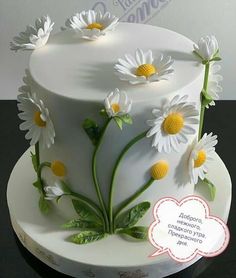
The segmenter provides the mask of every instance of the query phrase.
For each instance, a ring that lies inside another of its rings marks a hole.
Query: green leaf
[[[37,164],[37,158],[36,154],[35,154],[31,152],[30,151],[32,163],[35,171],[36,173],[38,169]]]
[[[214,184],[206,178],[202,181],[208,186],[212,202],[213,201],[214,201],[216,194],[216,188]]]
[[[131,116],[129,114],[125,114],[127,115],[120,116],[121,120],[125,123],[131,125],[133,122]]]
[[[63,225],[63,228],[69,229],[71,228],[88,229],[93,229],[100,228],[102,227],[100,223],[98,223],[90,221],[78,219],[74,219],[68,222]]]
[[[39,205],[40,211],[44,214],[48,214],[50,210],[50,206],[49,201],[45,200],[43,195],[41,195],[39,201]]]
[[[79,216],[79,219],[82,220],[88,221],[95,222],[102,225],[102,220],[100,218],[92,208],[87,204],[79,200],[77,200],[73,199],[72,202],[74,207],[76,211]]]
[[[140,226],[134,226],[136,227],[127,228],[118,230],[117,233],[120,234],[125,234],[136,239],[141,240],[147,240],[148,238],[148,227]]]
[[[71,242],[78,244],[86,244],[97,241],[102,239],[107,235],[103,232],[95,231],[84,231],[78,234],[73,235],[69,238]]]
[[[218,56],[219,57],[215,57],[210,61],[221,61],[222,59],[222,58]]]
[[[123,122],[121,118],[117,116],[116,116],[113,118],[120,129],[122,130],[123,126]]]
[[[149,209],[151,205],[149,202],[144,202],[137,205],[126,211],[119,216],[118,217],[116,221],[116,228],[128,228],[134,226],[145,214]]]
[[[35,187],[39,190],[42,191],[42,186],[40,181],[38,180],[34,182],[33,185]]]
[[[207,91],[203,90],[202,93],[202,105],[206,106],[210,104],[208,103],[210,103],[214,100],[208,95]]]
[[[100,137],[100,133],[101,133],[100,129],[96,123],[92,120],[90,119],[86,119],[83,124],[83,128],[90,139],[92,141],[93,145],[96,145]]]

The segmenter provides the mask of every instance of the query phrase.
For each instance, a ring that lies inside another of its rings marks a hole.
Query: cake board
[[[75,277],[96,277],[101,278],[106,277],[113,278],[117,277],[128,278],[140,278],[144,277],[155,278],[165,277],[180,271],[188,267],[201,258],[199,255],[193,261],[186,263],[179,263],[173,260],[166,254],[150,259],[148,256],[153,253],[154,249],[152,245],[148,242],[139,242],[127,241],[115,235],[109,236],[100,241],[86,245],[76,245],[66,240],[74,231],[64,231],[61,227],[74,213],[69,199],[63,197],[58,206],[55,203],[55,209],[47,216],[42,215],[38,208],[38,193],[32,184],[35,178],[30,156],[30,148],[22,156],[16,164],[12,172],[8,183],[7,194],[7,198],[10,215],[13,228],[17,236],[25,248],[29,250],[34,256],[52,268],[62,273]],[[203,184],[198,184],[194,194],[205,198],[209,205],[211,210],[211,214],[219,217],[227,222],[231,201],[231,182],[229,174],[223,162],[217,154],[209,167],[209,178],[217,187],[216,199],[212,202],[207,199],[209,194],[206,188]]]

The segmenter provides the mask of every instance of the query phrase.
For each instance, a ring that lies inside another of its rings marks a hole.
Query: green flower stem
[[[106,209],[104,200],[103,199],[99,185],[97,174],[97,154],[100,148],[102,141],[104,137],[105,132],[112,118],[108,119],[103,129],[102,133],[96,146],[93,154],[92,163],[92,171],[95,188],[98,198],[103,214],[103,215],[105,222],[106,231],[109,232],[109,225],[108,214]]]
[[[146,183],[130,197],[122,203],[118,209],[117,210],[114,216],[114,223],[117,217],[123,209],[124,209],[129,205],[136,199],[145,191],[150,187],[155,180],[151,177],[147,183]]]
[[[199,131],[198,140],[200,140],[202,136],[203,124],[204,120],[205,108],[205,104],[203,102],[204,96],[205,98],[204,94],[203,92],[205,92],[207,92],[208,86],[209,75],[210,67],[210,62],[207,62],[205,65],[205,73],[204,80],[203,91],[201,94],[201,109],[200,118]]]
[[[39,168],[40,162],[40,154],[39,147],[39,143],[38,141],[35,145],[35,150],[36,160],[37,170]]]
[[[68,195],[76,198],[85,203],[89,206],[96,212],[99,217],[103,222],[104,227],[105,229],[105,221],[103,215],[103,213],[99,206],[94,202],[90,199],[78,193],[76,193],[72,191],[68,194]]]
[[[44,167],[49,167],[49,168],[51,167],[51,163],[47,162],[44,162],[42,163],[38,166],[37,175],[39,181],[41,185],[41,190],[44,195],[44,191],[42,177],[42,171]]]
[[[109,212],[110,230],[112,232],[114,232],[113,223],[113,201],[115,178],[116,178],[117,170],[121,161],[124,156],[132,146],[142,139],[145,138],[147,131],[145,131],[137,136],[128,143],[124,148],[116,161],[113,171],[111,179],[110,191],[109,196]]]

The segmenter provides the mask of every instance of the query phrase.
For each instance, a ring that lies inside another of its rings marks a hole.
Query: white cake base
[[[32,168],[30,156],[30,150],[27,150],[14,167],[8,183],[7,196],[8,204],[13,228],[21,242],[32,254],[52,268],[63,273],[76,277],[95,277],[102,278],[106,277],[139,278],[147,277],[152,278],[159,278],[167,276],[182,270],[197,261],[200,257],[188,263],[178,263],[173,260],[167,255],[162,255],[152,259],[148,258],[148,255],[152,254],[154,249],[149,242],[142,242],[140,243],[127,241],[115,235],[106,238],[100,241],[83,246],[74,244],[66,241],[67,237],[77,231],[65,231],[60,228],[62,224],[71,219],[75,214],[68,199],[64,198],[49,216],[43,216],[38,209],[38,193],[31,183],[35,180],[35,174]],[[209,172],[209,179],[213,181],[217,188],[217,194],[214,202],[208,202],[211,209],[211,214],[215,215],[227,221],[231,202],[231,181],[227,170],[221,159],[216,155],[215,160],[211,165]],[[205,198],[207,200],[208,193],[205,187],[200,183],[197,187],[195,194]]]

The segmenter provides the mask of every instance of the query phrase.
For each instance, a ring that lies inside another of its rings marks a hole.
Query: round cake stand
[[[44,216],[39,212],[38,205],[39,194],[32,184],[35,179],[35,173],[32,168],[30,153],[30,149],[24,153],[15,166],[11,174],[8,185],[7,194],[8,205],[10,213],[12,225],[16,234],[23,245],[35,256],[43,262],[54,269],[65,274],[75,277],[95,277],[102,278],[106,277],[139,278],[147,277],[152,278],[158,278],[167,276],[180,271],[191,265],[201,258],[198,256],[193,261],[186,263],[178,263],[165,254],[152,259],[147,257],[154,252],[153,246],[148,242],[137,242],[127,241],[115,235],[109,236],[100,241],[86,245],[78,245],[68,242],[66,238],[77,231],[65,231],[60,226],[74,216],[74,212],[72,208],[71,203],[67,198],[63,198],[60,202],[50,215]],[[231,200],[231,181],[227,170],[224,164],[217,154],[209,169],[209,178],[217,186],[217,194],[214,203],[208,200],[209,194],[205,187],[201,184],[197,185],[195,194],[205,198],[211,209],[211,214],[215,215],[227,221]]]

